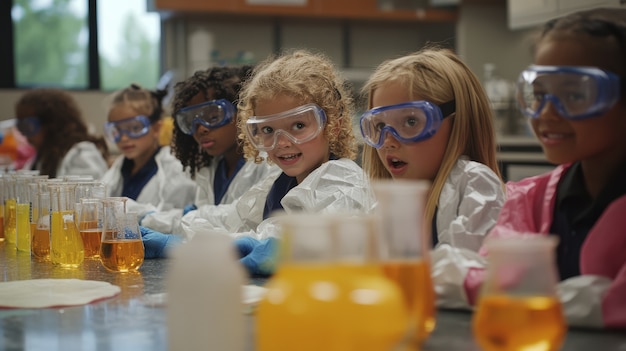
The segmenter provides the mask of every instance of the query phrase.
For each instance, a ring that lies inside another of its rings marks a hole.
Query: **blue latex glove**
[[[276,261],[276,254],[278,246],[278,241],[274,238],[270,238],[259,240],[249,237],[240,237],[234,241],[240,256],[240,261],[245,267],[251,275],[262,275],[266,276],[274,273]]]
[[[183,216],[187,214],[188,212],[192,211],[197,210],[197,206],[195,204],[191,204],[184,207],[183,212]]]
[[[142,239],[144,246],[144,259],[161,258],[167,258],[169,249],[180,244],[182,240],[179,236],[171,234],[164,234],[142,226],[139,227],[142,235]]]

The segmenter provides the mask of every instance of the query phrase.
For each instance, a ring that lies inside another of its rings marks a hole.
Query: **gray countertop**
[[[0,281],[45,278],[73,278],[106,281],[121,287],[121,293],[113,298],[77,307],[41,309],[0,309],[0,323],[2,334],[0,338],[0,350],[44,350],[49,351],[104,350],[116,351],[131,350],[167,350],[167,332],[165,308],[158,303],[158,297],[165,292],[164,276],[166,272],[168,260],[146,260],[137,274],[119,274],[106,271],[98,261],[86,260],[80,268],[72,270],[58,268],[47,262],[39,262],[1,242],[0,247]],[[471,338],[471,313],[462,311],[438,311],[436,329],[424,346],[422,351],[480,351]],[[601,350],[606,351],[626,351],[626,331],[603,332],[580,330],[570,330],[562,350],[575,351]],[[247,316],[248,330],[245,336],[248,341],[248,349],[252,351],[253,316]]]

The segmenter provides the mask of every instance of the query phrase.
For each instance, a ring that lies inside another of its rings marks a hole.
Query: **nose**
[[[383,137],[383,142],[381,148],[389,149],[396,148],[399,146],[399,142],[392,134],[387,131],[383,131],[384,136]]]
[[[555,105],[557,101],[554,101],[554,98],[547,98],[546,102],[543,105],[539,114],[538,119],[547,120],[557,120],[563,118],[557,109]]]
[[[292,141],[289,139],[285,133],[279,130],[275,135],[276,141],[276,147],[281,148],[283,148],[288,147],[292,145]]]

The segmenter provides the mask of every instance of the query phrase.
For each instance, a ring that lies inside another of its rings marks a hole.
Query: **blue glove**
[[[197,210],[197,206],[195,204],[192,204],[185,206],[183,210],[183,216],[187,214],[189,212],[195,210]]]
[[[142,239],[144,246],[144,259],[161,258],[167,258],[169,249],[180,244],[182,240],[177,235],[169,234],[164,234],[142,226],[139,227],[142,235]]]
[[[276,262],[276,253],[278,246],[278,241],[274,238],[270,238],[259,240],[249,237],[240,237],[234,241],[240,256],[240,261],[245,267],[251,275],[261,275],[266,276],[274,273]]]

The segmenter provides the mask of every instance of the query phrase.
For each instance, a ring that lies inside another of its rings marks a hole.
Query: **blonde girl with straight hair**
[[[368,97],[368,109],[360,119],[361,130],[366,143],[363,153],[363,167],[372,179],[425,179],[432,182],[425,211],[424,223],[432,223],[432,238],[434,247],[451,246],[477,251],[480,247],[484,237],[494,224],[504,200],[504,187],[496,160],[496,144],[491,112],[486,95],[477,78],[465,64],[451,50],[431,47],[427,47],[415,53],[383,62],[370,77],[362,90]]]

